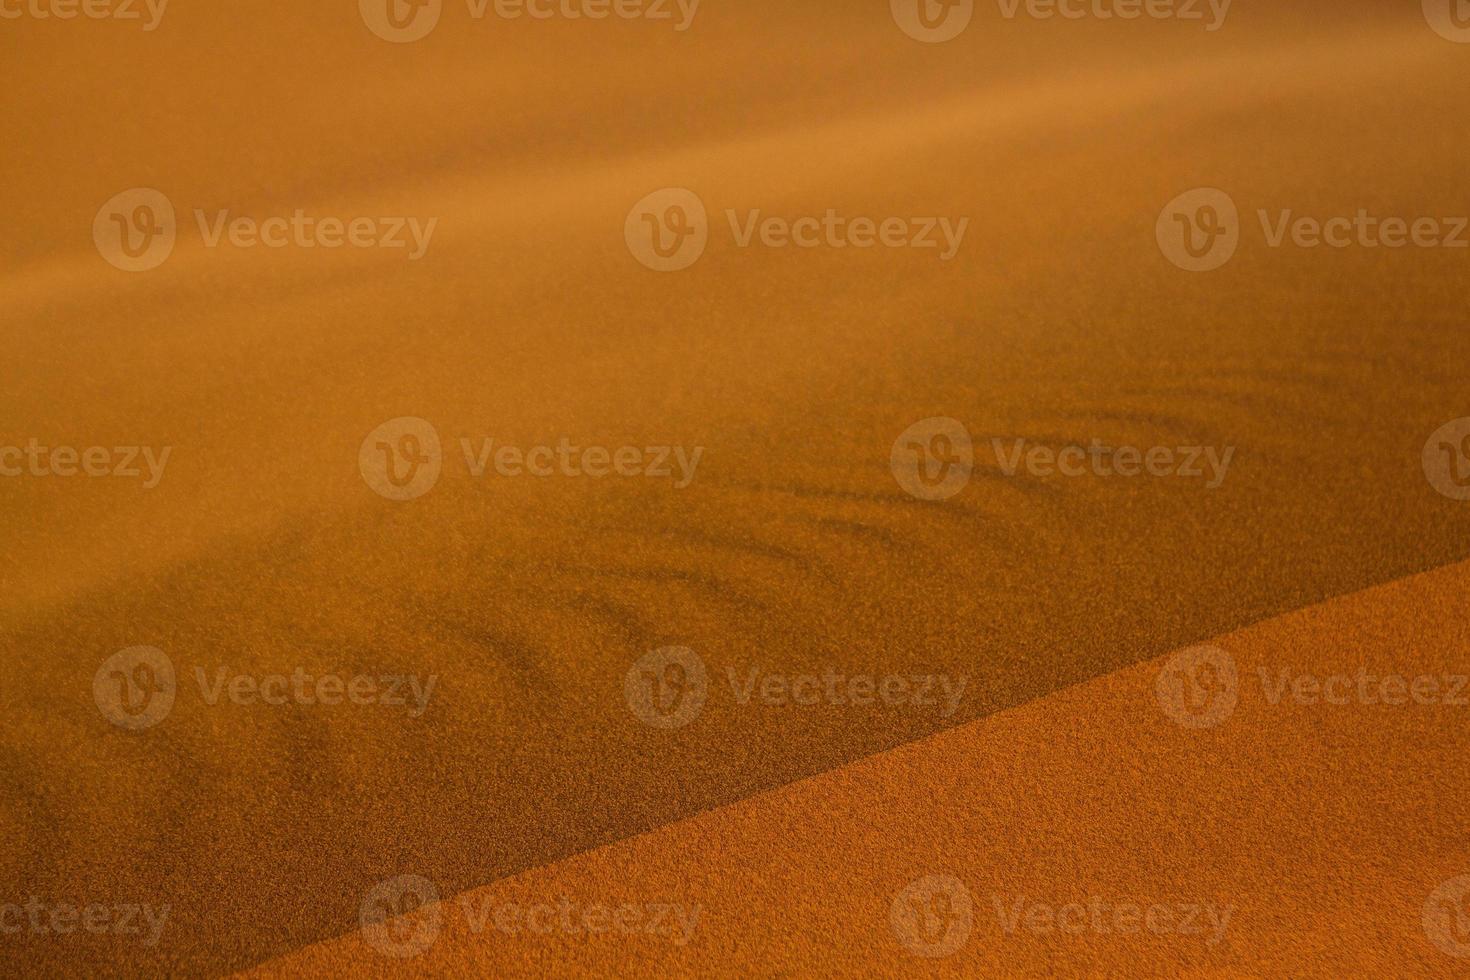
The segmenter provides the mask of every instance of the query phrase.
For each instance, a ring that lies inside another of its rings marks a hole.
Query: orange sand
[[[1427,485],[1419,458],[1429,432],[1465,414],[1464,251],[1269,248],[1255,229],[1228,266],[1199,276],[1171,266],[1154,240],[1163,203],[1201,184],[1229,190],[1249,231],[1256,207],[1315,214],[1467,215],[1466,52],[1428,30],[1416,3],[1239,2],[1219,32],[1176,22],[1004,21],[987,7],[964,36],[933,46],[905,37],[882,4],[706,0],[691,31],[638,22],[469,22],[461,5],[422,43],[389,45],[366,30],[353,3],[173,3],[157,31],[83,20],[0,20],[6,179],[0,182],[0,444],[173,447],[155,490],[124,480],[0,478],[0,788],[0,901],[166,903],[170,926],[155,947],[94,935],[0,937],[7,960],[26,973],[220,975],[350,932],[374,882],[412,872],[452,896],[610,844],[816,776],[1277,615],[1470,557],[1470,510]],[[643,725],[624,702],[623,677],[651,649],[694,649],[721,684],[727,670],[965,676],[958,709],[761,709],[713,696],[696,722],[672,732]],[[1005,478],[988,451],[989,439],[1236,448],[1227,481]],[[705,447],[695,480],[471,478],[457,449],[460,437],[510,443]],[[918,249],[738,248],[725,212],[968,217],[969,233],[952,261]],[[431,249],[416,263],[388,250],[204,247],[193,210],[263,218],[285,214],[438,218]],[[356,706],[206,704],[193,672],[435,675],[435,700],[423,717]],[[630,255],[623,229],[633,203],[667,185],[693,189],[713,220],[708,251],[686,272],[655,274]],[[982,447],[974,480],[944,504],[913,499],[888,466],[897,434],[934,415],[960,419]],[[182,222],[172,258],[133,275],[104,263],[90,236],[102,202],[139,185],[167,194]],[[358,469],[365,436],[400,415],[430,420],[449,449],[438,486],[407,503],[375,495]],[[166,651],[182,681],[172,713],[146,732],[112,726],[94,703],[94,675],[116,652],[142,644]],[[1339,854],[1366,869],[1340,887],[1379,895],[1370,843],[1444,833],[1450,821],[1420,790],[1359,806]],[[1417,752],[1451,762],[1458,724],[1417,714],[1413,740],[1355,728],[1327,747],[1408,781]],[[1115,799],[1101,824],[1042,808],[1024,840],[1083,840],[1100,861],[1113,830],[1154,816],[1140,795]],[[854,937],[832,932],[809,953],[889,941],[862,904],[821,913],[865,923]],[[1293,801],[1347,825],[1350,799],[1320,788]],[[1060,897],[1069,859],[1014,871]],[[1323,746],[1273,755],[1297,780],[1313,777]],[[1054,744],[1100,707],[1086,704],[1029,737]],[[1083,780],[1128,780],[1114,756],[1095,754]],[[1036,801],[1027,768],[991,811]],[[1203,835],[1189,842],[1202,867],[1237,860]],[[1318,853],[1299,833],[1273,863]],[[1220,819],[1257,819],[1237,795]],[[871,898],[912,874],[892,865]],[[967,777],[917,768],[910,780]],[[856,817],[886,820],[887,800]]]
[[[1005,712],[572,858],[445,899],[437,908],[441,928],[419,957],[399,961],[382,955],[358,933],[306,948],[250,972],[250,977],[353,976],[668,975],[768,976],[905,975],[930,968],[945,976],[1452,976],[1462,964],[1431,945],[1422,922],[1425,902],[1442,882],[1470,872],[1469,819],[1457,792],[1469,773],[1468,690],[1453,704],[1271,704],[1258,673],[1299,675],[1462,675],[1470,658],[1470,628],[1462,617],[1443,616],[1470,588],[1470,564],[1460,564],[1304,609],[1211,641],[1233,657],[1239,673],[1238,706],[1218,727],[1196,730],[1175,724],[1160,707],[1155,682],[1170,657],[1137,664]],[[890,920],[892,900],[912,881],[930,875],[952,875],[973,895],[969,939],[958,952],[925,962],[900,942]],[[699,918],[686,945],[665,934],[586,933],[583,911],[676,904]],[[1096,896],[1101,918],[1071,912],[1050,932],[1002,925],[1018,906],[1088,904]],[[1125,916],[1119,933],[1114,908],[1170,908],[1153,914],[1156,933]],[[1200,908],[1234,909],[1218,935]],[[576,934],[562,932],[562,899],[574,903]],[[537,914],[535,933],[524,922],[525,910],[544,903],[557,911]]]

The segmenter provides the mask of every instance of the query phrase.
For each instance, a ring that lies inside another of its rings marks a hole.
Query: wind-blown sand
[[[1462,840],[1470,824],[1452,789],[1466,777],[1464,703],[1344,705],[1274,694],[1279,677],[1390,676],[1440,677],[1462,670],[1470,638],[1463,621],[1439,615],[1463,596],[1470,567],[1462,564],[1324,603],[1215,639],[1238,671],[1238,701],[1218,725],[1200,730],[1179,726],[1160,708],[1155,685],[1171,658],[1137,664],[1010,710],[696,817],[453,897],[408,919],[400,934],[423,949],[410,965],[382,956],[361,931],[272,961],[250,976],[350,975],[495,976],[528,971],[580,976],[693,975],[716,969],[722,975],[908,975],[920,964],[951,976],[1184,976],[1218,978],[1329,975],[1447,975],[1452,961],[1425,937],[1424,909],[1442,883],[1467,872]],[[894,898],[930,874],[955,879],[971,902],[964,941],[943,959],[919,960],[894,927]],[[598,907],[624,911],[621,929],[608,915],[587,930],[585,913]],[[1411,633],[1419,641],[1408,658],[1401,638]]]
[[[2,444],[173,446],[157,489],[117,480],[0,478],[4,647],[0,901],[147,902],[172,908],[164,939],[151,949],[105,936],[6,937],[27,970],[79,976],[108,968],[214,976],[356,929],[361,896],[384,877],[419,873],[449,896],[799,780],[1291,610],[1466,558],[1470,509],[1431,490],[1419,462],[1428,435],[1466,409],[1465,250],[1268,248],[1253,217],[1257,207],[1309,214],[1470,214],[1463,105],[1470,51],[1433,35],[1416,9],[1301,2],[1285,10],[1240,6],[1218,33],[1183,24],[1002,21],[989,9],[954,42],[922,46],[899,33],[882,4],[834,14],[825,3],[705,5],[688,33],[649,23],[470,23],[459,7],[422,43],[390,46],[366,32],[351,4],[178,6],[151,35],[96,22],[0,24],[11,80],[0,106],[8,138],[0,278]],[[245,213],[438,217],[429,252],[202,248],[192,209]],[[961,251],[736,248],[724,209],[770,213],[969,217]],[[1226,480],[1004,477],[989,448],[991,439],[1236,448]],[[725,671],[822,672],[965,676],[959,709],[762,709],[731,697]],[[510,443],[705,447],[695,480],[470,477],[459,438]],[[435,697],[421,719],[387,708],[206,704],[193,677],[231,672],[437,675]],[[182,218],[177,250],[160,269],[128,276],[99,259],[89,232],[101,203],[135,185],[163,190]],[[1199,276],[1173,267],[1154,242],[1164,202],[1198,185],[1225,188],[1240,206],[1244,239],[1229,265]],[[665,185],[694,189],[711,215],[710,248],[687,272],[659,275],[637,264],[622,238],[629,208]],[[179,672],[179,700],[162,725],[136,733],[109,725],[93,702],[93,675],[111,654],[138,644],[164,649]],[[671,732],[642,725],[624,703],[623,676],[644,653],[671,644],[694,649],[712,672],[711,696],[697,722]],[[978,442],[976,479],[943,504],[905,495],[888,468],[897,434],[934,415],[960,419]],[[432,421],[448,449],[438,486],[409,503],[375,496],[357,469],[364,436],[400,415]]]

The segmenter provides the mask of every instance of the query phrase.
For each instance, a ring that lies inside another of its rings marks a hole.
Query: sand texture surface
[[[1417,3],[1237,2],[1219,31],[1177,20],[1011,19],[977,4],[971,29],[942,45],[908,38],[883,4],[705,0],[688,30],[651,20],[474,19],[456,2],[421,42],[378,39],[350,2],[176,4],[155,30],[89,20],[0,20],[5,179],[0,185],[0,446],[170,447],[161,479],[0,477],[1,902],[148,903],[171,910],[159,942],[89,931],[0,935],[5,959],[30,976],[219,975],[235,971],[548,975],[900,973],[915,967],[890,930],[888,901],[915,876],[950,873],[974,892],[975,936],[938,969],[1012,972],[1217,969],[1260,975],[1450,973],[1418,925],[1424,893],[1463,868],[1463,710],[1265,709],[1245,697],[1230,724],[1202,733],[1174,724],[1149,701],[1156,659],[1207,641],[1235,651],[1244,687],[1259,663],[1322,672],[1372,662],[1405,675],[1461,670],[1470,504],[1434,491],[1421,460],[1431,432],[1470,412],[1467,249],[1273,246],[1256,215],[1448,217],[1470,214],[1469,49],[1431,31]],[[606,894],[704,903],[694,943],[519,943],[446,929],[424,958],[370,961],[357,930],[364,894],[400,874],[432,880],[440,895]],[[991,894],[1215,901],[1240,908],[1225,944],[997,941]],[[194,213],[261,220],[295,213],[436,220],[428,249],[211,246]],[[742,246],[729,218],[765,215],[967,219],[958,249]],[[1223,480],[1006,472],[1017,439],[1030,446],[1203,447],[1232,454]],[[159,268],[124,273],[101,258],[92,230],[103,202],[131,187],[157,188],[177,210],[177,244]],[[669,447],[670,477],[474,474],[483,439],[497,446]],[[955,703],[770,705],[740,683],[828,673],[965,680]],[[237,703],[214,679],[294,674],[435,679],[427,704]],[[1178,269],[1155,239],[1162,207],[1193,187],[1221,188],[1239,208],[1239,247],[1207,274]],[[694,192],[708,211],[707,249],[683,272],[646,269],[624,237],[631,208],[668,186]],[[975,443],[972,478],[945,501],[908,494],[890,465],[900,432],[939,416],[961,422]],[[100,712],[94,682],[108,657],[139,645],[163,651],[178,676],[167,719],[130,731]],[[432,491],[403,502],[373,492],[360,453],[370,432],[402,416],[426,420],[443,443]],[[694,651],[709,678],[699,717],[679,728],[648,725],[632,710],[624,681],[641,657],[672,646]],[[701,455],[683,487],[673,448]]]

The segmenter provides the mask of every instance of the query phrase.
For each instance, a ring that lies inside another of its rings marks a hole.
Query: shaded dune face
[[[355,929],[362,894],[387,875],[421,873],[450,895],[814,775],[1279,613],[1466,558],[1467,511],[1426,485],[1419,457],[1429,433],[1463,413],[1462,253],[1270,248],[1254,212],[1466,214],[1460,105],[1467,63],[1415,19],[1360,6],[1245,13],[1216,39],[1172,25],[1003,24],[935,48],[910,43],[886,17],[758,5],[708,16],[686,39],[638,28],[442,31],[420,49],[379,45],[350,12],[301,11],[264,39],[275,4],[179,12],[156,43],[30,25],[4,43],[27,71],[0,112],[27,151],[1,195],[22,230],[1,245],[0,327],[16,355],[0,368],[0,402],[16,440],[175,446],[167,478],[151,489],[2,480],[6,732],[0,742],[2,894],[169,904],[166,940],[148,949],[102,936],[14,944],[26,968],[79,975],[115,963],[208,976]],[[439,216],[433,249],[413,264],[397,256],[204,249],[191,210],[229,208],[259,216],[291,211]],[[947,263],[932,251],[741,248],[725,213],[968,216],[968,237]],[[704,448],[688,487],[660,478],[474,477],[468,457],[487,437],[509,444]],[[217,673],[286,674],[437,677],[428,708],[208,703]],[[121,188],[166,186],[186,231],[169,263],[144,277],[115,274],[93,253],[86,231],[99,204]],[[1234,452],[1221,481],[1006,472],[1016,443],[1029,447],[1195,447]],[[1160,256],[1153,228],[1163,202],[1200,184],[1227,188],[1242,210],[1242,242],[1233,261],[1209,276],[1183,273]],[[694,188],[710,211],[709,250],[685,273],[658,276],[634,262],[621,236],[627,209],[653,188]],[[752,680],[828,673],[965,679],[955,705],[774,705],[738,696]],[[164,723],[139,733],[107,724],[91,694],[99,663],[140,643],[164,650],[178,672],[178,700]],[[433,492],[403,504],[373,495],[358,473],[359,444],[387,418],[431,420],[446,450]],[[962,422],[976,445],[973,478],[943,503],[906,494],[889,467],[894,440],[916,421],[943,416]],[[629,709],[625,676],[652,649],[688,647],[709,671],[706,703],[686,727],[655,729]],[[97,78],[127,66],[132,97],[98,90]],[[75,114],[69,132],[42,124],[43,108]],[[51,63],[69,69],[51,90],[35,79]]]
[[[1316,973],[1448,975],[1444,951],[1454,908],[1443,886],[1462,875],[1464,814],[1447,788],[1464,773],[1461,758],[1465,624],[1441,611],[1458,600],[1470,566],[1458,564],[1298,610],[1211,640],[1213,652],[1235,671],[1235,699],[1201,728],[1178,724],[1161,706],[1157,683],[1199,647],[1130,666],[1000,713],[672,824],[465,892],[403,918],[403,934],[431,937],[410,964],[388,959],[359,931],[263,963],[252,975],[482,975],[543,969],[587,977],[646,971],[682,976],[717,961],[728,974],[903,975],[919,963],[942,976],[1136,975],[1223,978],[1287,976]],[[1426,678],[1461,677],[1459,695],[1438,686],[1434,704],[1335,704],[1270,693],[1278,676],[1348,677],[1361,670]],[[585,909],[655,906],[676,907],[677,926],[595,932],[583,927]],[[928,908],[914,885],[939,878],[951,882],[925,929],[901,929],[910,908]],[[570,912],[526,922],[537,905]],[[1419,640],[1407,658],[1401,637]]]

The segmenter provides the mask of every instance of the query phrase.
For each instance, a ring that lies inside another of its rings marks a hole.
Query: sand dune
[[[1443,883],[1465,873],[1460,838],[1467,823],[1449,788],[1463,777],[1456,706],[1336,705],[1270,697],[1280,672],[1322,679],[1360,674],[1436,677],[1460,671],[1470,635],[1439,611],[1463,594],[1467,567],[1461,564],[1324,603],[1211,640],[1239,671],[1239,699],[1216,727],[1182,728],[1160,708],[1155,684],[1173,657],[1141,663],[993,716],[711,812],[456,896],[409,918],[399,941],[423,950],[409,965],[414,975],[496,975],[534,969],[579,976],[690,975],[717,963],[724,975],[905,975],[917,962],[953,976],[1133,975],[1225,978],[1306,975],[1317,973],[1446,975],[1450,960],[1425,936],[1424,910]],[[403,975],[406,966],[379,952],[379,934],[363,930],[271,961],[249,976]],[[902,932],[895,899],[931,875],[959,882],[951,912],[961,921],[942,942]],[[631,911],[587,924],[586,913],[599,907]],[[1416,631],[1422,644],[1407,658],[1397,638]],[[916,949],[956,947],[948,956],[924,961]]]
[[[1464,412],[1463,250],[1270,247],[1254,214],[1467,215],[1460,114],[1467,52],[1429,32],[1417,10],[1306,3],[1275,11],[1242,8],[1215,34],[1182,24],[1001,21],[991,15],[945,46],[911,42],[882,9],[834,14],[824,4],[709,6],[683,36],[649,23],[446,23],[419,45],[380,43],[347,8],[260,3],[178,9],[151,35],[103,24],[18,22],[1,36],[18,75],[1,110],[17,150],[0,195],[14,230],[0,246],[3,444],[173,447],[157,488],[126,480],[2,478],[6,730],[0,895],[168,903],[171,926],[154,948],[98,936],[17,945],[22,962],[49,973],[85,974],[111,962],[202,976],[242,968],[354,929],[361,895],[386,876],[420,873],[451,895],[806,778],[1290,610],[1464,559],[1470,513],[1426,484],[1419,458],[1429,434]],[[726,673],[820,674],[829,668],[877,676],[939,674],[967,680],[956,709],[761,710],[728,695]],[[193,212],[291,215],[437,218],[429,250],[206,248]],[[1233,448],[1224,481],[1007,476],[992,443]],[[740,247],[724,213],[969,219],[960,250]],[[694,479],[474,477],[460,447],[489,438],[511,446],[701,447]],[[429,709],[209,704],[196,679],[236,673],[437,677]],[[103,201],[131,186],[158,187],[181,216],[175,253],[155,271],[127,275],[100,260],[89,231]],[[1211,274],[1183,273],[1159,252],[1154,225],[1165,202],[1199,185],[1228,190],[1243,216],[1236,257]],[[978,445],[975,479],[943,504],[906,495],[889,469],[893,441],[913,423],[941,415],[962,421]],[[708,250],[688,271],[660,275],[639,265],[623,239],[629,208],[670,185],[697,193],[710,213]],[[669,732],[641,724],[625,703],[624,675],[647,652],[673,644],[695,650],[716,681],[697,723]],[[178,672],[179,695],[165,723],[137,733],[108,724],[91,693],[99,664],[137,644],[163,649]],[[442,476],[427,496],[401,503],[373,494],[358,468],[365,436],[402,415],[429,420],[445,445]]]

